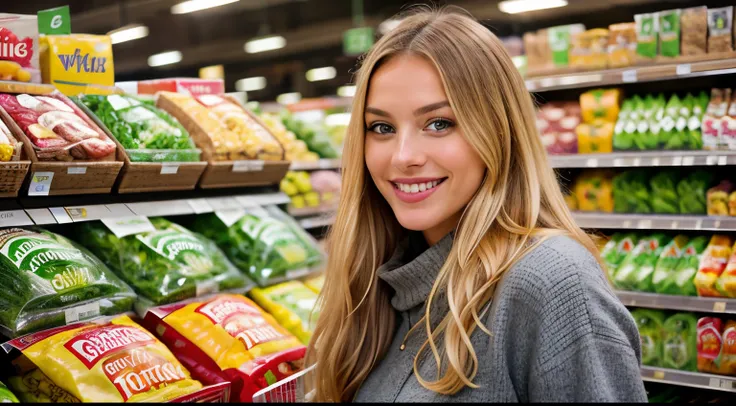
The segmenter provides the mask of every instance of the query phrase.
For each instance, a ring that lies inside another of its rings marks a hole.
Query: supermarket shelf
[[[698,77],[736,73],[736,58],[729,58],[706,61],[685,63],[678,63],[631,67],[615,69],[583,72],[567,74],[560,74],[526,79],[527,89],[532,92],[539,92],[600,86],[607,85],[615,85],[642,82],[652,82],[675,79],[686,79]]]
[[[682,371],[664,368],[641,366],[641,376],[644,381],[663,383],[682,386],[731,392],[736,392],[736,377],[693,372]]]
[[[288,210],[288,214],[294,217],[313,217],[318,216],[329,215],[333,213],[335,209],[335,206],[331,206],[325,207],[322,206],[318,207],[311,207],[295,208],[289,205]]]
[[[716,298],[681,296],[638,292],[616,291],[617,296],[625,306],[639,307],[659,309],[688,311],[731,314],[736,314],[736,299]]]
[[[736,217],[689,215],[667,215],[645,214],[619,214],[592,212],[573,212],[573,217],[578,225],[583,228],[620,229],[633,229],[646,230],[650,229],[667,230],[692,230],[715,231],[736,231]]]
[[[647,152],[625,152],[601,154],[554,155],[549,157],[552,168],[586,168],[609,167],[655,167],[662,166],[666,167],[693,166],[715,166],[736,165],[736,151],[651,151]]]
[[[332,225],[334,221],[334,216],[329,214],[325,214],[316,216],[305,218],[298,220],[301,227],[305,229],[313,229],[317,228],[326,227]]]
[[[296,161],[292,162],[289,169],[293,171],[305,171],[325,169],[339,169],[341,166],[341,159],[321,159],[315,162],[302,162]]]
[[[104,204],[70,205],[58,206],[54,204],[59,201],[50,200],[47,207],[30,206],[9,210],[0,211],[0,227],[7,227],[33,225],[63,224],[104,219],[127,217],[136,215],[147,216],[168,216],[198,214],[225,210],[240,209],[255,205],[286,204],[291,200],[283,192],[266,193],[175,199]]]

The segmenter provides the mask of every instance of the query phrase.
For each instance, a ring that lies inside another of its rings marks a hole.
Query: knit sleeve
[[[548,279],[539,304],[539,321],[528,378],[528,398],[533,402],[647,402],[647,397],[640,374],[640,342],[634,320],[609,287],[601,269],[594,261],[563,261],[554,269],[547,269]]]

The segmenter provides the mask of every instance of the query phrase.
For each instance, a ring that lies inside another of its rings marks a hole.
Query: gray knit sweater
[[[379,277],[396,291],[390,304],[396,309],[398,327],[388,353],[376,366],[358,391],[355,400],[359,402],[596,402],[647,402],[647,397],[640,374],[640,342],[634,320],[609,287],[603,272],[593,257],[583,246],[568,237],[554,237],[546,240],[507,271],[496,291],[489,310],[484,318],[486,327],[494,334],[490,337],[478,328],[470,337],[478,359],[478,372],[473,382],[481,387],[474,389],[466,387],[453,396],[440,395],[421,386],[412,371],[413,359],[427,336],[423,325],[415,329],[405,343],[405,350],[400,348],[409,330],[423,316],[425,303],[433,283],[452,246],[453,232],[422,253],[421,234],[416,233],[401,244],[390,260],[378,270]],[[430,350],[420,361],[419,369],[423,379],[436,380],[436,364]],[[431,323],[435,326],[447,312],[446,296],[442,295],[434,300]]]

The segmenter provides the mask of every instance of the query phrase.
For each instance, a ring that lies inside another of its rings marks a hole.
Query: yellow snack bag
[[[219,294],[203,299],[194,299],[188,302],[162,306],[149,310],[145,317],[145,322],[174,353],[183,364],[189,368],[195,378],[207,385],[230,381],[237,400],[250,402],[254,393],[300,370],[306,349],[299,340],[276,322],[274,318],[249,299],[239,295]]]
[[[49,35],[40,37],[40,56],[43,83],[53,84],[60,91],[68,96],[75,96],[84,91],[89,92],[99,86],[114,86],[114,69],[111,38],[105,35],[73,34],[69,35]]]
[[[312,277],[305,280],[304,283],[307,287],[313,291],[318,294],[320,293],[324,284],[325,276],[324,274],[320,274],[319,276]]]
[[[199,382],[191,378],[189,373],[167,348],[154,336],[126,316],[119,316],[103,324],[82,323],[41,332],[15,339],[9,344],[21,351],[22,356],[14,361],[15,368],[22,376],[11,379],[9,384],[19,391],[26,390],[39,401],[53,401],[112,402],[165,402],[197,391],[203,387]]]
[[[289,281],[265,288],[253,288],[248,294],[278,321],[280,325],[286,328],[306,345],[311,338],[312,332],[319,315],[319,311],[316,307],[317,293],[308,288],[304,283],[297,281]]]

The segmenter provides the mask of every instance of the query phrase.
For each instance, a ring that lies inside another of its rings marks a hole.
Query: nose
[[[422,147],[421,137],[413,132],[406,130],[408,131],[399,132],[397,138],[398,144],[395,148],[392,159],[392,165],[400,170],[405,170],[411,167],[424,165],[426,161],[426,155]]]

